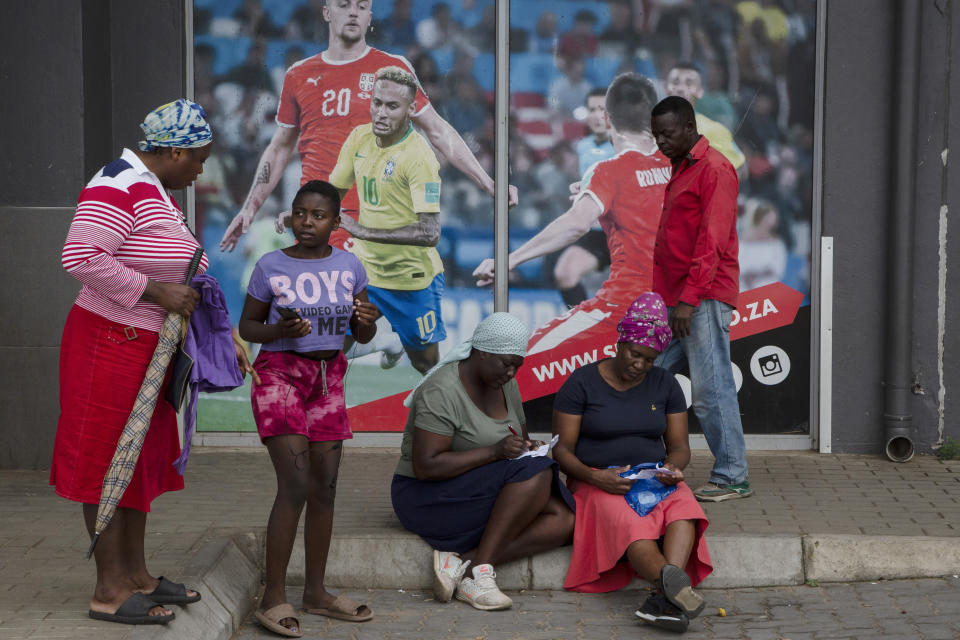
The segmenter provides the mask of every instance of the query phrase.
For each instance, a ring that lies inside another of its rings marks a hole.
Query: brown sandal
[[[358,603],[344,595],[339,595],[327,608],[310,608],[304,607],[305,611],[310,614],[320,615],[336,619],[354,622],[363,622],[371,620],[374,616],[373,612],[367,605]],[[365,614],[360,614],[361,609],[366,608],[369,613]]]
[[[258,608],[255,612],[255,616],[262,626],[273,632],[286,637],[302,637],[302,629],[299,618],[294,609],[289,603],[284,603],[263,611]],[[279,622],[287,618],[295,619],[296,623],[294,628],[285,627]]]

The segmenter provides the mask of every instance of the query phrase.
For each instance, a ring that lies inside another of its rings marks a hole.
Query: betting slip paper
[[[625,479],[631,480],[655,478],[658,473],[669,476],[673,476],[677,474],[668,468],[662,467],[657,468],[643,469],[630,475],[622,476]]]
[[[553,447],[557,444],[559,436],[555,435],[550,442],[542,445],[536,449],[528,451],[520,455],[517,459],[528,457],[542,457],[547,455]]]

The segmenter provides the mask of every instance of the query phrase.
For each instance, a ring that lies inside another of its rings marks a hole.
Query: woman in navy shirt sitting
[[[656,293],[644,293],[632,304],[618,326],[617,356],[582,367],[572,374],[555,397],[552,431],[560,437],[553,454],[566,475],[577,505],[572,559],[563,587],[580,592],[609,592],[626,586],[636,574],[654,584],[655,590],[635,614],[654,626],[682,632],[705,605],[702,596],[692,588],[712,571],[704,536],[708,521],[684,480],[683,471],[690,461],[685,397],[673,374],[652,364],[672,338],[663,301]],[[657,472],[655,477],[664,485],[677,488],[641,517],[624,497],[635,482],[618,475],[637,463],[662,462],[666,472]]]

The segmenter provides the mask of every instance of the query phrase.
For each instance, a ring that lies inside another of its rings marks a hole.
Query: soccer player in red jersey
[[[370,121],[370,104],[376,71],[383,67],[396,65],[415,73],[407,59],[368,46],[365,39],[372,17],[372,0],[327,0],[322,13],[329,26],[329,47],[321,53],[294,64],[285,74],[277,117],[277,129],[260,159],[251,189],[240,211],[229,225],[221,241],[221,250],[233,250],[242,234],[246,233],[256,213],[279,182],[295,145],[301,155],[302,167],[301,185],[311,180],[327,180],[336,162],[340,148],[352,129]],[[413,121],[437,150],[489,194],[494,194],[494,182],[486,173],[455,129],[432,108],[422,89],[417,93]],[[351,189],[344,200],[342,215],[356,217],[358,203],[355,189]],[[340,239],[331,237],[331,244],[342,246],[348,235],[343,231]],[[510,204],[516,204],[516,189],[510,186]]]
[[[567,247],[586,234],[598,220],[606,236],[611,258],[610,275],[594,298],[585,301],[537,330],[531,337],[529,355],[550,349],[566,339],[585,336],[584,331],[613,331],[628,306],[638,294],[652,289],[653,252],[666,186],[670,179],[671,165],[669,159],[660,153],[650,130],[650,111],[657,101],[656,90],[648,79],[636,73],[624,73],[614,79],[606,93],[606,107],[615,154],[612,158],[596,163],[584,178],[580,193],[569,210],[552,222],[539,233],[509,255],[510,270],[525,262]],[[474,272],[480,286],[493,282],[494,260],[486,259]]]

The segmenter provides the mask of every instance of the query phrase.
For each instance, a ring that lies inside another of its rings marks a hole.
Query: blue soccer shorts
[[[426,288],[418,290],[401,290],[381,288],[370,285],[366,288],[369,299],[389,321],[404,347],[421,351],[431,344],[438,343],[447,338],[441,314],[441,303],[445,280],[442,273],[436,276]]]

